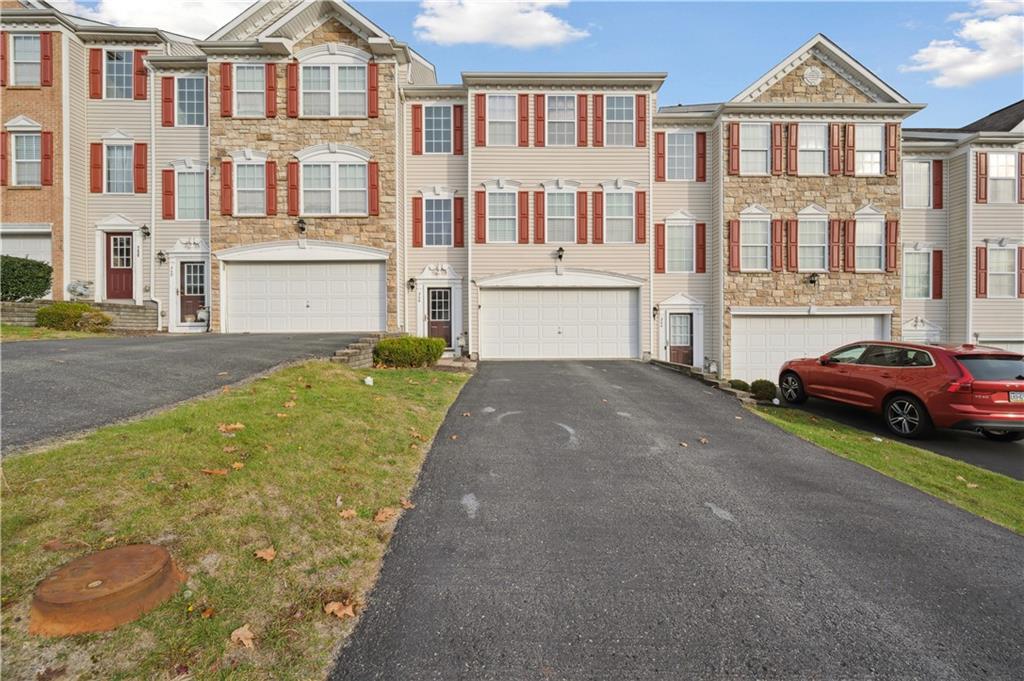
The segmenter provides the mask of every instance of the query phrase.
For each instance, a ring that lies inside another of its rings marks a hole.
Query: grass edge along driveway
[[[116,337],[112,333],[104,332],[65,331],[36,326],[32,327],[0,323],[0,343],[6,343],[24,341],[49,340],[68,340],[90,338]]]
[[[777,426],[841,457],[854,461],[1024,536],[1024,482],[916,447],[906,442],[885,438],[792,408],[770,407],[757,407],[750,409]]]
[[[3,679],[34,679],[41,670],[109,679],[146,678],[294,678],[323,677],[340,642],[347,637],[376,577],[396,520],[413,487],[431,440],[468,376],[428,370],[355,371],[324,361],[312,361],[134,423],[107,427],[74,442],[44,452],[12,458],[3,465]],[[140,542],[163,543],[190,578],[174,598],[135,622],[108,632],[52,640],[27,635],[27,608],[35,585],[53,568],[93,550]],[[231,640],[233,631],[247,625],[253,636],[252,647]],[[337,603],[336,614],[324,613],[328,603]],[[363,385],[366,375],[374,376],[374,387]]]

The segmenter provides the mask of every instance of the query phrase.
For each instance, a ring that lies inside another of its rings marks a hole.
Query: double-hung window
[[[265,89],[266,70],[264,64],[236,64],[235,69],[235,109],[237,117],[264,117],[266,100]]]
[[[666,134],[666,174],[668,180],[695,180],[695,132],[671,132]]]
[[[633,243],[635,234],[634,227],[635,214],[634,205],[635,194],[631,191],[626,192],[605,192],[605,214],[604,218],[606,243]]]
[[[423,133],[424,151],[428,154],[449,154],[452,150],[452,108],[447,105],[428,105],[424,107]]]
[[[828,267],[827,259],[828,255],[828,221],[823,218],[814,218],[812,219],[799,219],[798,224],[798,270],[803,271],[825,271]]]
[[[1016,153],[993,153],[989,152],[988,157],[988,202],[993,203],[1012,203],[1016,201],[1015,191],[1016,179]]]
[[[105,193],[112,194],[125,194],[134,192],[133,161],[133,144],[106,144],[105,149]]]
[[[908,208],[927,208],[930,204],[931,178],[931,162],[926,160],[903,161],[903,207]]]
[[[13,133],[12,137],[13,169],[13,184],[17,186],[37,186],[41,184],[41,133]]]
[[[744,219],[740,221],[740,257],[741,271],[767,271],[770,267],[770,219]]]
[[[453,241],[452,214],[452,200],[448,198],[426,198],[424,202],[424,237],[426,246],[452,246]]]
[[[368,203],[367,166],[365,162],[352,163],[348,162],[336,163],[312,162],[302,164],[302,215],[332,215],[345,216],[366,215]]]
[[[330,66],[318,65],[304,65],[302,69],[302,112],[303,116],[320,117],[330,116],[331,110],[330,79]]]
[[[367,113],[367,69],[365,65],[340,65],[335,67],[336,71],[337,103],[337,117],[365,117]]]
[[[176,173],[177,184],[176,197],[176,220],[200,220],[206,218],[206,170],[181,170]]]
[[[665,261],[667,272],[686,273],[695,271],[695,227],[694,223],[678,222],[668,222],[666,226]]]
[[[177,78],[176,87],[176,125],[182,127],[201,127],[206,125],[206,112],[205,77],[183,76]]]
[[[575,241],[576,211],[576,192],[546,192],[546,229],[548,241],[562,243]]]
[[[767,175],[770,170],[769,156],[770,134],[770,125],[766,123],[745,123],[740,125],[740,174],[759,175]]]
[[[547,144],[551,146],[574,146],[576,142],[576,97],[572,95],[547,95],[546,100],[547,115],[546,120]]]
[[[264,215],[266,211],[266,179],[265,175],[266,165],[264,161],[257,163],[239,163],[235,164],[236,174],[236,215]]]
[[[1017,261],[1017,248],[1002,248],[989,246],[988,251],[988,298],[1012,298],[1016,296]]]
[[[931,267],[932,255],[930,251],[916,251],[905,251],[903,264],[904,274],[904,299],[927,299],[931,297]]]
[[[517,196],[515,192],[497,191],[499,192],[488,192],[487,199],[487,241],[494,243],[514,243],[516,239],[516,200]]]
[[[41,81],[41,51],[40,36],[36,34],[13,34],[11,38],[12,67],[11,74],[11,81],[14,86],[32,86],[39,85]]]
[[[358,118],[367,116],[367,70],[365,64],[314,63],[301,65],[301,112],[304,117],[329,117]]]
[[[516,142],[516,126],[517,104],[515,95],[492,95],[487,96],[488,146],[514,146]]]
[[[856,221],[855,242],[855,266],[857,271],[880,271],[884,268],[885,230],[884,220],[880,218],[861,218]]]
[[[610,95],[605,98],[605,145],[610,146],[633,146],[635,138],[635,125],[634,108],[635,98],[631,96]]]
[[[133,50],[106,50],[104,54],[105,77],[105,99],[131,99],[133,95]]]
[[[855,128],[855,174],[859,176],[864,175],[879,175],[883,174],[884,140],[884,126],[874,124],[857,124]]]
[[[825,175],[827,171],[827,124],[818,124],[800,123],[797,129],[798,145],[798,174],[812,176]]]

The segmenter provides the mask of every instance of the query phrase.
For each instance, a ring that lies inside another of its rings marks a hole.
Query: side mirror
[[[823,355],[818,358],[818,364],[825,366],[831,365],[836,363],[834,359],[833,359],[828,355]]]

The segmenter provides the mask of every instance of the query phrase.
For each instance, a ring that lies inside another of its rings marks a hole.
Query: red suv
[[[902,437],[915,438],[925,436],[936,427],[978,431],[988,439],[1007,442],[1024,439],[1024,356],[991,347],[968,345],[924,345],[890,342],[866,341],[844,346],[818,358],[797,359],[786,362],[781,369],[779,383],[782,396],[788,403],[801,404],[810,396],[841,402],[882,414],[890,431]]]

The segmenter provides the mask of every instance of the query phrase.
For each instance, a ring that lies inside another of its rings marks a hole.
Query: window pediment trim
[[[740,211],[740,217],[755,218],[771,218],[771,212],[763,206],[759,204],[752,204]]]
[[[515,191],[521,186],[520,182],[503,178],[495,178],[493,179],[485,180],[480,184],[488,191]]]
[[[365,150],[354,146],[336,143],[325,143],[310,146],[298,151],[293,155],[301,162],[309,161],[360,162],[367,162],[372,158],[372,154]]]
[[[128,143],[134,141],[134,137],[121,129],[113,129],[101,136],[101,140],[106,143],[117,143],[121,142]]]
[[[696,223],[697,221],[696,217],[683,210],[678,210],[666,216],[664,222],[674,224],[687,223]]]
[[[418,190],[418,192],[423,198],[432,199],[452,199],[458,192],[456,190],[446,186],[436,185],[433,186],[423,187]]]
[[[885,212],[879,209],[872,203],[867,203],[854,213],[856,218],[885,218]]]
[[[42,125],[24,115],[20,115],[4,123],[4,128],[9,131],[16,132],[38,132],[42,130]]]
[[[577,190],[581,183],[574,180],[567,180],[560,178],[542,181],[540,184],[547,192],[556,191],[563,191],[568,192]]]
[[[327,43],[308,47],[295,54],[300,63],[350,63],[367,64],[372,58],[370,54],[352,46],[339,43]]]
[[[609,180],[603,181],[599,183],[603,191],[608,192],[615,192],[634,191],[639,188],[640,183],[638,182],[622,178],[616,178]]]
[[[178,159],[170,162],[169,165],[178,172],[198,172],[207,170],[208,166],[206,163],[195,160],[189,157]]]
[[[229,156],[237,163],[251,163],[266,162],[268,158],[268,153],[249,149],[241,149],[229,153]]]
[[[798,218],[810,219],[819,218],[826,218],[829,216],[829,212],[820,205],[812,203],[800,210],[797,214]]]

